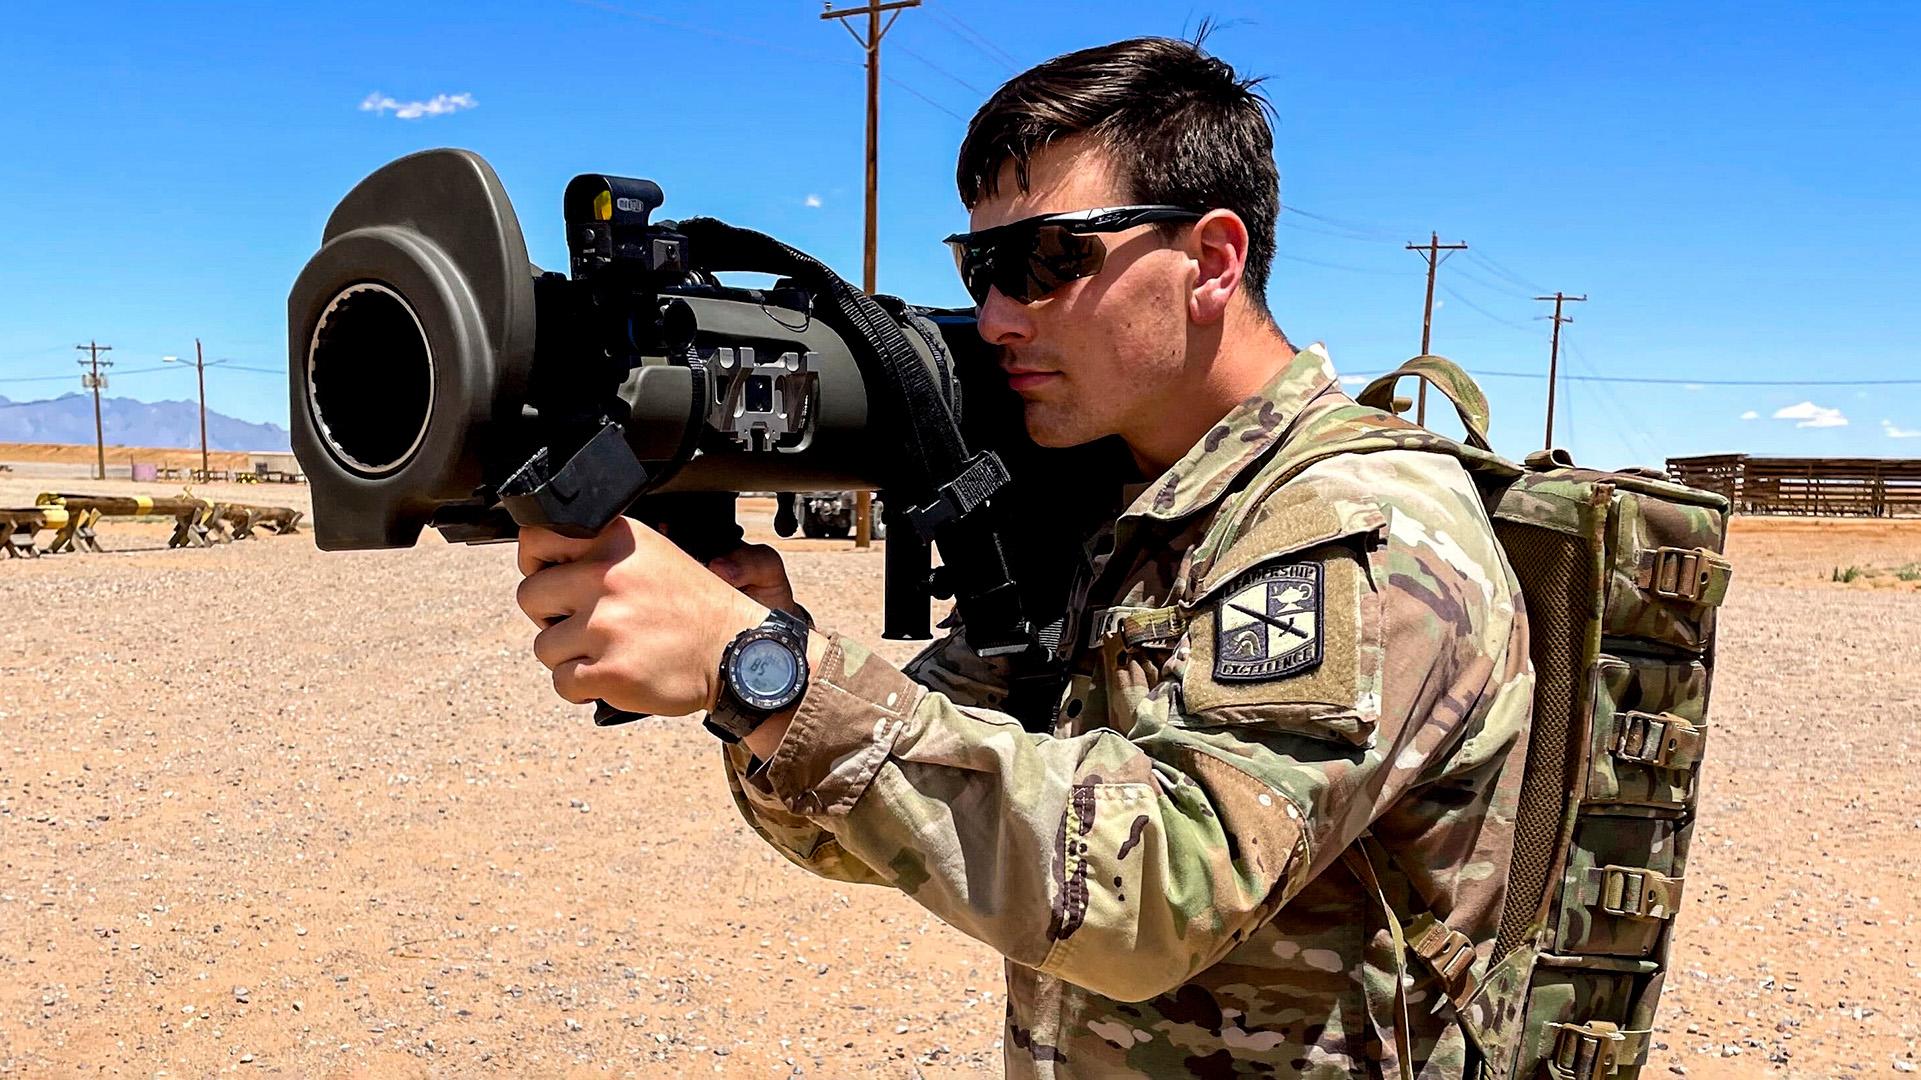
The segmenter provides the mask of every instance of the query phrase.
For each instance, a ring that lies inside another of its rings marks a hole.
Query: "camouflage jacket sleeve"
[[[793,811],[765,785],[745,780],[758,769],[764,769],[742,745],[723,747],[723,764],[735,805],[757,834],[796,864],[823,877],[857,883],[889,884],[891,879],[879,874],[842,848],[832,833]],[[919,684],[940,691],[955,703],[991,705],[1005,699],[1007,681],[1005,662],[981,658],[969,645],[962,630],[955,629],[933,642],[910,662],[904,671]]]
[[[1456,465],[1435,492],[1424,475],[1355,476],[1357,466],[1335,459],[1288,483],[1276,510],[1323,504],[1337,508],[1334,530],[1297,530],[1298,515],[1260,514],[1184,605],[1185,627],[1167,642],[1134,649],[1109,636],[1094,677],[1073,692],[1062,713],[1093,721],[1051,736],[1027,733],[1014,718],[925,687],[852,641],[835,637],[774,758],[745,785],[832,836],[837,851],[890,882],[951,924],[1019,963],[1116,1000],[1140,1001],[1171,990],[1212,965],[1302,889],[1402,795],[1504,754],[1525,718],[1525,659],[1510,660],[1517,619],[1512,588],[1480,504]],[[1255,575],[1288,569],[1318,582],[1321,603],[1312,629],[1322,648],[1316,663],[1263,679],[1223,678],[1221,609]],[[1366,454],[1369,469],[1396,469],[1393,458],[1431,455]],[[1423,459],[1404,469],[1439,469]]]

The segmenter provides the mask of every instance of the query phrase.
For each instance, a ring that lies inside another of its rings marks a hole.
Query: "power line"
[[[1513,272],[1481,250],[1468,254],[1468,259],[1500,277],[1533,293],[1544,293],[1548,291]]]
[[[980,34],[958,17],[946,14],[943,7],[929,7],[925,9],[937,19],[948,25],[951,31],[989,58],[1005,65],[1011,70],[1019,70],[1022,64],[990,39]]]
[[[969,118],[964,116],[906,83],[891,75],[883,74],[882,78],[889,83],[917,98],[939,111],[964,124],[969,122]]]
[[[1275,252],[1274,257],[1282,260],[1320,267],[1372,275],[1400,277],[1398,272],[1375,268],[1369,268],[1313,259],[1282,252]]]
[[[1276,219],[1278,225],[1309,234],[1356,242],[1381,243],[1391,243],[1374,237],[1352,233],[1338,228],[1324,227],[1316,223],[1306,222],[1294,219],[1293,215],[1300,212],[1284,208]]]
[[[1293,205],[1284,203],[1277,218],[1278,222],[1289,227],[1322,235],[1363,242],[1394,243],[1389,235],[1371,227],[1353,224],[1339,219],[1309,211]],[[1326,227],[1320,229],[1291,220],[1295,217],[1303,218]]]
[[[1503,283],[1494,282],[1470,272],[1464,267],[1457,267],[1454,275],[1489,291],[1510,299],[1531,300],[1534,293],[1521,291]]]
[[[1637,420],[1609,385],[1600,385],[1596,391],[1604,410],[1612,414],[1614,428],[1625,440],[1631,443],[1630,452],[1641,455],[1644,461],[1652,463],[1665,458],[1645,432],[1645,423]],[[1588,362],[1583,351],[1570,340],[1566,345],[1571,361],[1578,367],[1590,373],[1594,366]]]
[[[903,45],[897,44],[897,49],[972,92],[985,97],[988,93],[924,56]]]
[[[12,383],[68,381],[72,376],[41,376],[39,377],[13,377],[0,379],[0,383]],[[125,377],[163,371],[175,371],[180,369],[165,365],[123,370],[114,377]],[[276,374],[285,374],[283,371]]]
[[[0,383],[50,382],[55,381],[65,382],[69,380],[71,376],[40,376],[38,377],[23,377],[0,379]]]
[[[1438,287],[1452,298],[1492,321],[1532,336],[1534,329],[1524,324],[1506,319],[1486,309],[1445,283],[1439,283]]]
[[[1828,386],[1832,387],[1857,386],[1921,385],[1921,379],[1880,379],[1806,380],[1750,380],[1658,377],[1591,376],[1562,376],[1569,380],[1608,383],[1625,383],[1692,386],[1770,386],[1787,387]]]
[[[608,13],[731,42],[762,47],[804,58],[815,62],[851,66],[856,66],[852,61],[822,53],[812,52],[774,41],[737,34],[698,24],[681,22],[649,13],[635,11],[601,0],[572,0],[576,5],[595,9]]]
[[[682,22],[643,12],[634,11],[600,0],[572,0],[576,5],[734,43],[765,48],[806,59],[813,62],[849,66],[862,66],[852,61],[794,47],[778,42],[719,30],[697,24]],[[965,123],[968,119],[903,81],[889,75],[886,80],[938,110]]]
[[[1584,375],[1561,375],[1562,380],[1594,383],[1702,386],[1757,386],[1792,387],[1825,386],[1831,387],[1866,386],[1921,385],[1921,378],[1896,379],[1786,380],[1763,380]],[[1467,372],[1476,378],[1493,377],[1546,380],[1547,374],[1538,372],[1478,369]],[[1388,373],[1384,371],[1352,372],[1353,376],[1375,376]]]
[[[1286,203],[1277,219],[1278,224],[1308,233],[1359,242],[1394,243],[1392,235],[1375,226],[1320,213]],[[1480,248],[1463,250],[1468,260],[1501,280],[1530,294],[1544,293],[1548,290],[1513,271]],[[1457,268],[1457,273],[1495,292],[1507,293],[1507,288],[1478,278]],[[1303,218],[1324,227],[1318,228],[1291,218]],[[1509,293],[1519,298],[1519,293]]]

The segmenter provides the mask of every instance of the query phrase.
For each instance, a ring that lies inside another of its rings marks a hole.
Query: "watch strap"
[[[718,693],[715,705],[702,720],[703,726],[716,737],[727,743],[737,743],[773,713],[748,707],[732,692],[728,677],[729,663],[743,638],[760,630],[776,630],[792,638],[804,674],[809,623],[784,610],[770,609],[766,618],[758,625],[737,635],[723,652]]]

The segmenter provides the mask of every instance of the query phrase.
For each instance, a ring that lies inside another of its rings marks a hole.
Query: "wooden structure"
[[[1921,459],[1751,457],[1740,453],[1667,459],[1667,474],[1677,482],[1720,493],[1729,499],[1736,513],[1882,517],[1921,516]]]
[[[189,495],[156,498],[145,496],[99,496],[51,492],[39,494],[34,509],[0,510],[0,551],[11,557],[36,557],[43,552],[104,551],[93,529],[102,517],[143,518],[147,517],[174,518],[175,527],[168,547],[207,547],[216,542],[255,538],[262,527],[276,534],[294,533],[305,514],[298,509],[216,501]],[[34,537],[37,531],[55,529],[55,539],[44,549],[36,547]]]
[[[66,522],[67,517],[64,510],[49,512],[48,508],[0,508],[0,551],[7,558],[37,558],[41,553],[35,542],[36,533],[45,529],[58,527]]]

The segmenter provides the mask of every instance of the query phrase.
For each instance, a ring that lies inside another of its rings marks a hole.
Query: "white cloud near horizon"
[[[446,115],[465,109],[477,108],[477,103],[471,93],[447,94],[437,94],[431,100],[402,102],[376,91],[363,100],[358,109],[382,115],[391,112],[397,119],[412,120],[430,116]]]
[[[1339,377],[1340,384],[1344,386],[1365,386],[1373,380],[1370,377],[1362,375],[1344,375]]]
[[[1760,414],[1754,410],[1748,410],[1740,415],[1739,419],[1746,421],[1758,419]]]
[[[1881,425],[1885,435],[1891,438],[1912,438],[1921,437],[1921,430],[1904,429],[1894,424],[1889,420],[1883,418]]]
[[[1838,408],[1820,406],[1808,401],[1778,409],[1773,415],[1774,419],[1796,420],[1796,428],[1820,428],[1848,426],[1850,422]]]
[[[823,206],[823,202],[821,198],[818,194],[810,193],[805,196],[803,202],[804,206],[811,208],[819,208]]]

